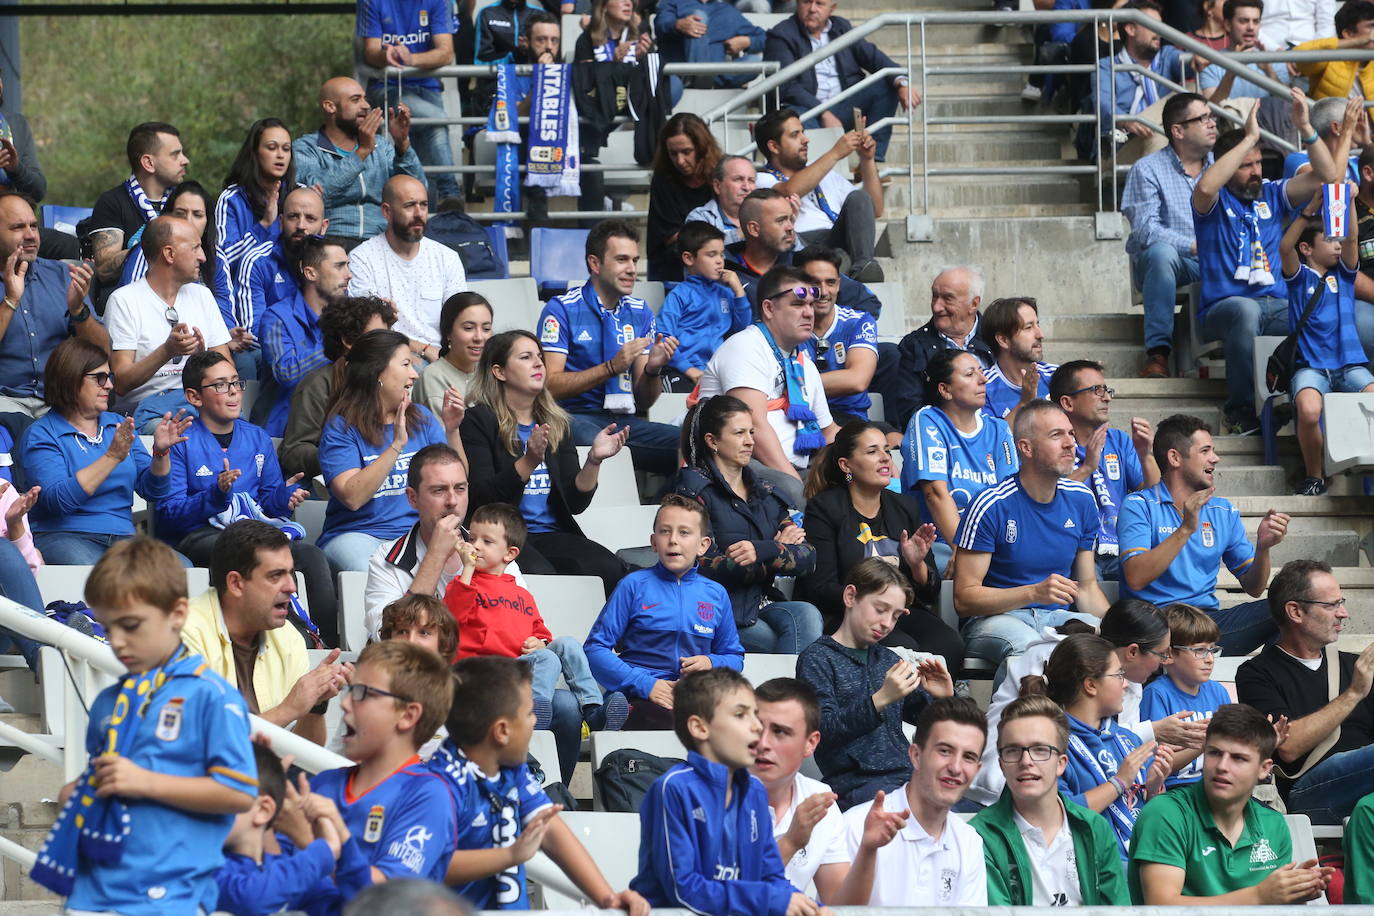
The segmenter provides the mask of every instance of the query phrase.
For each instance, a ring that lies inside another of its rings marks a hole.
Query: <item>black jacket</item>
[[[869,313],[876,319],[880,316],[883,305],[880,299],[865,284],[841,274],[837,305]],[[745,261],[743,254],[747,241],[740,241],[727,246],[725,254],[726,266],[737,273],[757,314],[759,308],[758,295],[758,282],[762,276]],[[775,266],[791,265],[795,252],[790,250],[776,260]]]
[[[952,346],[929,322],[905,336],[898,345],[899,356],[895,373],[881,379],[876,378],[873,387],[884,395],[886,420],[903,431],[911,417],[925,402],[924,384],[927,366],[935,354]],[[966,349],[978,357],[986,370],[996,361],[991,346],[976,333],[969,340]]]
[[[712,542],[700,564],[700,571],[725,587],[731,599],[737,626],[746,627],[755,624],[761,605],[783,598],[772,586],[775,576],[798,576],[810,573],[815,565],[815,550],[809,543],[783,545],[774,540],[775,533],[792,523],[786,503],[767,481],[759,479],[748,469],[744,469],[744,483],[750,495],[747,501],[739,498],[713,467],[705,469],[691,467],[681,470],[675,492],[696,499],[706,507],[710,521]],[[725,553],[732,544],[746,540],[753,543],[757,556],[756,563],[744,566],[732,562]]]
[[[892,59],[867,40],[860,40],[833,55],[841,88],[848,88],[861,80],[867,74],[884,68],[898,66]],[[774,26],[767,34],[763,59],[778,62],[785,67],[812,53],[810,36],[795,15]],[[818,84],[814,68],[805,71],[780,87],[780,101],[782,106],[795,109],[800,113],[821,103],[817,96]],[[852,29],[851,23],[846,19],[831,15],[829,39],[834,40]]]
[[[526,485],[515,469],[516,457],[511,455],[501,441],[495,413],[486,404],[477,404],[468,408],[460,428],[460,433],[468,461],[469,495],[469,515],[480,506],[498,502],[519,506]],[[582,535],[574,516],[589,507],[596,489],[583,493],[576,488],[575,479],[582,466],[570,431],[556,450],[546,451],[545,463],[551,478],[550,506],[560,531]]]

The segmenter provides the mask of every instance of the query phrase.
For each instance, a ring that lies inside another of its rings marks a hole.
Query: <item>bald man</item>
[[[320,90],[320,104],[325,120],[317,134],[302,136],[293,142],[298,182],[307,185],[319,185],[324,191],[325,213],[336,236],[352,239],[366,239],[383,230],[384,222],[380,206],[383,186],[392,176],[409,175],[424,184],[423,168],[410,143],[410,111],[403,103],[391,109],[386,131],[382,130],[383,111],[368,104],[362,86],[351,78],[339,77],[328,80]]]
[[[350,258],[351,280],[348,294],[355,296],[377,296],[392,302],[397,309],[398,319],[394,328],[410,337],[412,350],[431,362],[438,358],[438,322],[442,304],[451,296],[468,288],[462,261],[456,252],[435,240],[423,237],[428,218],[427,190],[422,183],[408,176],[398,175],[388,180],[383,191],[381,208],[386,230],[353,249]]]
[[[198,281],[200,264],[205,260],[199,233],[187,221],[171,216],[159,216],[147,224],[139,241],[149,266],[145,277],[113,292],[108,302],[105,317],[109,335],[114,386],[120,404],[112,409],[133,410],[136,429],[150,435],[163,414],[181,409],[196,414],[185,399],[179,379],[187,356],[211,348],[233,359],[228,346],[231,337],[212,292]]]

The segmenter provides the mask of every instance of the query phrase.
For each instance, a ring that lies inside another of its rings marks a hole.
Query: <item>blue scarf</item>
[[[1105,784],[1117,771],[1117,766],[1113,765],[1111,772],[1106,772],[1097,754],[1089,748],[1077,731],[1084,730],[1095,732],[1103,747],[1114,744],[1116,761],[1121,760],[1136,748],[1128,738],[1130,732],[1115,726],[1112,720],[1105,729],[1095,729],[1070,715],[1070,727],[1079,726],[1071,732],[1068,743],[1069,754],[1087,767],[1100,784]],[[1119,843],[1119,852],[1124,862],[1127,856],[1128,842],[1143,801],[1137,802],[1137,787],[1128,785],[1126,794],[1117,796],[1103,813],[1111,822]],[[1150,761],[1141,770],[1146,772]]]
[[[576,197],[580,195],[578,112],[571,96],[571,66],[564,64],[536,64],[532,82],[526,184],[548,189],[550,196]]]
[[[784,356],[766,325],[762,321],[755,323],[769,345],[778,364],[784,370],[787,403],[786,418],[799,425],[793,444],[793,452],[800,456],[810,455],[825,445],[824,436],[806,397],[804,369],[795,350],[791,356]]]
[[[808,196],[812,197],[818,206],[826,215],[832,223],[838,220],[838,212],[831,207],[821,188],[819,181],[816,186]],[[789,179],[780,170],[773,166],[769,166],[765,169],[776,178],[778,183],[784,183]]]
[[[1242,200],[1223,188],[1235,203],[1235,208],[1238,212],[1236,266],[1232,279],[1247,281],[1248,285],[1266,287],[1275,284],[1271,262],[1263,244],[1257,206],[1269,206],[1262,198],[1251,202]],[[1231,201],[1218,201],[1222,205],[1227,205]]]
[[[165,203],[167,194],[161,199],[155,203],[148,197],[135,176],[131,174],[125,182],[126,189],[133,201],[142,213],[145,223],[150,221],[159,215]]]
[[[604,308],[592,283],[588,280],[582,291],[584,301],[600,319],[602,327],[601,338],[601,357],[603,362],[610,362],[624,344],[635,338],[635,328],[629,323],[621,324],[619,318],[620,304],[613,310]],[[610,413],[629,414],[635,410],[631,364],[622,372],[608,378],[603,386],[603,409]]]
[[[124,801],[117,797],[98,798],[94,784],[94,761],[92,757],[39,852],[30,878],[62,897],[69,896],[74,886],[77,871],[83,858],[104,866],[118,865],[124,853],[124,843],[132,828],[131,819]],[[107,731],[104,755],[118,755],[127,752],[135,742],[144,717],[157,691],[173,678],[197,676],[205,666],[203,659],[181,644],[167,662],[140,675],[129,674],[122,678]]]
[[[496,89],[489,114],[486,139],[496,145],[495,197],[492,210],[501,213],[517,212],[520,207],[519,164],[518,147],[520,138],[516,116],[516,100],[513,92],[516,76],[514,64],[497,65]]]

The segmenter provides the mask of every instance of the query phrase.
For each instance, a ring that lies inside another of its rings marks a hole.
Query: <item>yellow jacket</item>
[[[1297,66],[1300,72],[1310,78],[1311,90],[1308,96],[1314,100],[1330,97],[1345,97],[1349,95],[1358,65],[1357,61],[1336,60],[1325,61],[1298,62]],[[1374,67],[1366,66],[1360,74],[1361,89],[1364,99],[1374,99]],[[1296,46],[1295,50],[1332,50],[1338,47],[1338,38],[1326,38],[1306,42]]]
[[[308,670],[309,664],[304,637],[288,622],[282,627],[262,632],[253,674],[253,687],[261,711],[270,710],[283,702],[293,686]],[[215,589],[211,588],[189,602],[187,620],[181,634],[182,641],[194,652],[201,655],[212,669],[235,687],[239,688],[232,647]]]

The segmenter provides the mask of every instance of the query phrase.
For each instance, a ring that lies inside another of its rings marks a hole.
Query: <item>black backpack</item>
[[[492,278],[503,278],[506,274],[506,267],[498,256],[490,237],[480,223],[459,209],[435,213],[430,217],[424,235],[443,244],[458,253],[463,264],[465,274],[469,279]]]
[[[651,785],[665,772],[684,761],[680,759],[661,757],[634,749],[618,749],[606,755],[601,765],[594,773],[594,779],[604,810],[611,812],[636,812]]]

